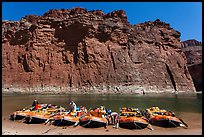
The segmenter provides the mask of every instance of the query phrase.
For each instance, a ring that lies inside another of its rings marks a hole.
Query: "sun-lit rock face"
[[[51,10],[41,16],[29,15],[17,22],[3,21],[2,26],[2,72],[3,86],[5,93],[15,89],[18,92],[44,92],[51,91],[55,93],[124,93],[148,93],[152,92],[159,93],[194,93],[195,89],[186,64],[185,56],[181,49],[180,33],[172,28],[168,24],[163,22],[158,19],[152,22],[150,21],[140,24],[132,25],[127,21],[127,17],[124,10],[114,11],[105,15],[101,10],[89,11],[78,7],[73,9]]]

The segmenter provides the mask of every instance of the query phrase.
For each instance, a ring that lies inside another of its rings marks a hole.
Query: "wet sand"
[[[3,116],[2,119],[2,134],[5,135],[202,135],[202,114],[200,113],[191,113],[185,112],[180,115],[180,116],[188,125],[190,127],[186,128],[179,127],[175,128],[165,128],[151,125],[154,130],[147,129],[149,128],[141,129],[135,129],[133,130],[121,128],[117,129],[113,128],[113,125],[109,125],[106,130],[104,127],[98,128],[87,128],[79,126],[75,127],[71,126],[62,127],[52,126],[54,125],[33,124],[27,124],[20,121],[10,121],[7,116]]]

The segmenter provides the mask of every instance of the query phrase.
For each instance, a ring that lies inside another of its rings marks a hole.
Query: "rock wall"
[[[181,46],[182,44],[182,48],[184,48],[184,49],[188,47],[194,47],[194,46],[198,47],[202,46],[202,42],[198,41],[194,39],[188,39],[190,40],[182,41]]]
[[[197,91],[202,91],[202,43],[196,40],[192,39],[192,40],[183,41],[182,44],[182,48],[183,46],[182,50],[186,56],[187,61],[187,65],[190,73],[192,77],[196,90]]]
[[[141,94],[153,92],[156,93],[195,93],[195,88],[188,70],[186,63],[185,56],[181,49],[180,33],[172,28],[168,24],[163,22],[158,19],[152,22],[150,21],[144,23],[133,25],[129,25],[125,11],[119,10],[106,14],[99,10],[91,11],[78,7],[73,9],[51,10],[41,16],[29,15],[16,22],[6,21],[2,21],[2,66],[3,92],[46,93],[50,92],[53,93],[137,93]]]

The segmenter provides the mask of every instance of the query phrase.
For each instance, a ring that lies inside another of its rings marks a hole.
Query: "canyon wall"
[[[90,11],[78,7],[71,9],[51,10],[41,16],[32,15],[28,15],[24,17],[19,21],[14,22],[10,21],[2,21],[2,80],[3,92],[7,93],[11,92],[32,93],[122,93],[136,93],[140,94],[151,93],[195,93],[195,88],[186,64],[186,58],[181,48],[180,33],[172,28],[166,23],[159,20],[151,21],[133,25],[128,22],[125,11],[119,10],[106,14],[99,10]]]
[[[202,43],[194,39],[190,39],[192,40],[187,40],[182,42],[182,50],[186,56],[188,69],[192,77],[196,90],[197,91],[202,91]]]

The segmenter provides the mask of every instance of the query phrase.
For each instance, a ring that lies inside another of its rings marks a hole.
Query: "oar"
[[[48,118],[44,123],[44,125],[48,124],[50,122],[51,118]]]
[[[180,117],[179,119],[187,128],[188,126]]]
[[[54,113],[49,116],[51,117],[47,119],[44,123],[44,125],[45,125],[51,121],[49,120],[52,120],[55,115],[55,113]]]
[[[57,127],[63,120],[62,118],[60,122],[59,122],[55,125],[56,127],[48,129],[48,130],[42,133],[43,134],[47,133],[51,130],[57,128]]]
[[[149,119],[148,119],[144,117],[142,119],[146,120],[148,123],[148,124],[150,127],[147,126],[148,129],[153,130],[154,130],[151,125]]]
[[[148,129],[153,130],[154,130],[151,125],[152,124],[148,124],[150,127],[147,126]]]
[[[76,121],[73,127],[74,127],[78,126],[79,122],[79,121],[80,120]]]

